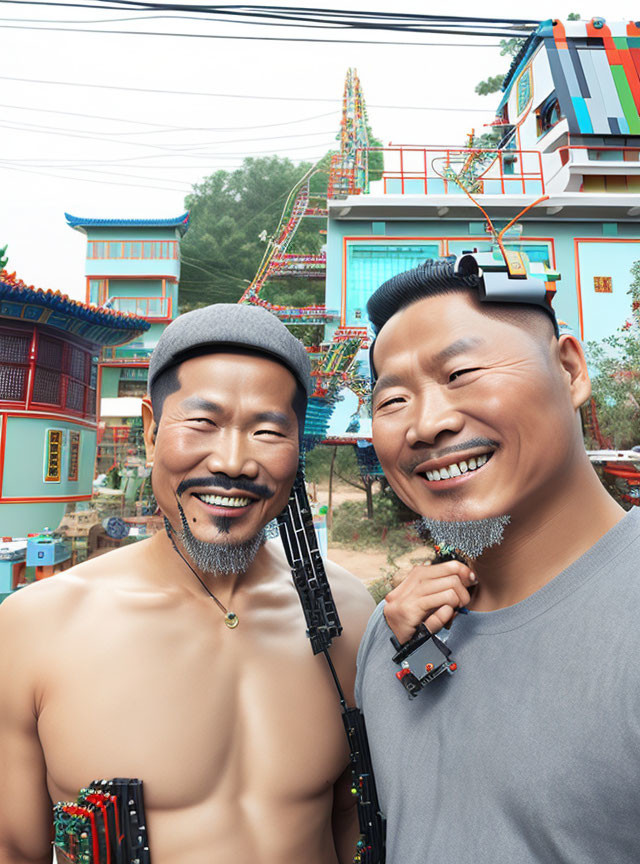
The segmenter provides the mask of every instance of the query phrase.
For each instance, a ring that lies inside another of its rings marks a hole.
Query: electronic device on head
[[[519,252],[511,250],[504,250],[504,255],[497,255],[492,252],[476,252],[464,253],[455,260],[453,272],[457,276],[475,276],[478,280],[478,296],[481,302],[515,303],[533,305],[541,308],[550,316],[557,336],[559,331],[555,313],[551,306],[550,297],[554,289],[550,290],[545,279],[531,275],[524,256]]]

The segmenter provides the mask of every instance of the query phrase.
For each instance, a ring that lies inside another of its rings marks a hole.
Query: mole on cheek
[[[193,522],[195,523],[197,521],[196,517],[193,517]]]

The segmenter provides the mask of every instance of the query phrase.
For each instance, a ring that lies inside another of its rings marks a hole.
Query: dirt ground
[[[329,540],[328,551],[328,558],[346,569],[362,580],[365,584],[380,579],[389,573],[393,569],[387,558],[387,554],[382,546],[370,551],[351,548],[343,544],[333,544]],[[363,510],[366,505],[365,492],[343,483],[336,483],[333,490],[333,507],[335,508],[345,501],[362,501]],[[408,571],[413,564],[413,559],[420,559],[420,550],[412,546],[404,555],[396,559],[395,563],[399,566],[401,571]],[[328,489],[324,486],[318,486],[316,492],[319,505],[328,505]]]

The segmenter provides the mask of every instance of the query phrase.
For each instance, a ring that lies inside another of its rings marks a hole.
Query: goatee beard
[[[477,520],[457,521],[441,521],[423,517],[417,522],[417,530],[422,539],[432,538],[439,545],[453,547],[458,550],[466,557],[476,560],[486,549],[500,544],[503,539],[504,530],[511,520],[509,514]]]
[[[213,574],[221,577],[246,573],[253,562],[259,550],[265,541],[264,529],[260,530],[256,535],[248,540],[237,543],[224,542],[220,543],[212,543],[200,540],[192,534],[182,506],[177,501],[181,522],[181,531],[173,532],[179,540],[184,550],[193,563],[202,573]],[[168,534],[172,529],[165,516],[165,526]]]

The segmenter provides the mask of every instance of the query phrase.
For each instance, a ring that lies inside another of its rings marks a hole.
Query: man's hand
[[[452,620],[458,608],[467,605],[470,601],[469,587],[477,584],[477,578],[465,564],[456,560],[437,564],[415,566],[401,583],[386,596],[384,614],[388,624],[401,644],[412,637],[422,622],[432,634],[436,633]]]

